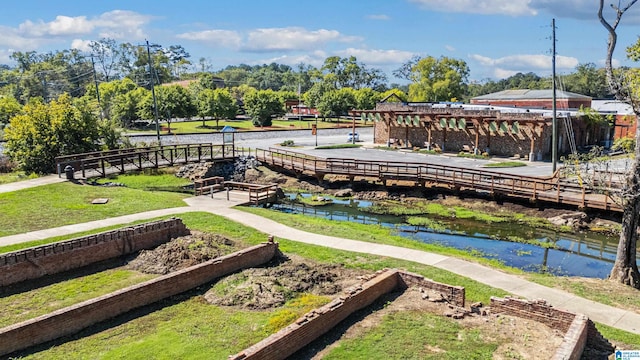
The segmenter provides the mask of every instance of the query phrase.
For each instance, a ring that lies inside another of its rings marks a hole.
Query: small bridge
[[[534,202],[546,202],[602,210],[622,211],[621,207],[609,195],[593,193],[589,188],[561,179],[557,172],[554,176],[542,177],[516,175],[477,169],[435,164],[414,162],[378,161],[337,158],[321,158],[291,151],[276,149],[256,149],[254,155],[261,162],[299,174],[314,176],[320,181],[327,175],[345,175],[352,181],[356,176],[370,178],[381,181],[386,185],[390,182],[411,182],[423,186],[429,184],[448,187],[454,189],[466,189],[489,193],[490,195],[524,199]]]
[[[212,177],[200,179],[194,181],[194,195],[198,196],[209,194],[213,199],[213,194],[219,192],[226,191],[228,199],[231,191],[235,191],[235,193],[243,193],[248,194],[248,199],[247,203],[254,205],[265,205],[272,204],[276,202],[281,191],[277,184],[256,184],[233,181],[226,181],[221,177]]]
[[[232,161],[238,156],[233,144],[217,145],[209,143],[202,144],[188,144],[157,146],[85,153],[56,157],[56,164],[57,172],[60,177],[68,165],[72,167],[74,172],[81,172],[83,178],[90,177],[104,177],[110,174],[154,168],[206,161]]]

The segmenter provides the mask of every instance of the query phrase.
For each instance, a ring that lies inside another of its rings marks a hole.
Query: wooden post
[[[475,140],[474,151],[474,155],[477,155],[483,153],[481,152],[480,152],[478,147],[479,145],[479,126],[477,125],[475,125]]]

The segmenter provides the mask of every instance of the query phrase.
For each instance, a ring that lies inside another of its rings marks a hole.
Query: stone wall
[[[75,333],[94,324],[114,317],[136,308],[150,304],[171,296],[176,295],[212,281],[217,278],[248,267],[254,267],[270,261],[278,251],[278,244],[270,241],[172,273],[135,285],[29,320],[0,329],[0,356],[8,354],[67,335]]]
[[[18,283],[24,281],[83,267],[91,264],[129,254],[140,250],[153,248],[174,238],[189,234],[189,231],[179,218],[156,221],[121,229],[101,233],[7,253],[0,255],[0,287]]]
[[[564,339],[553,358],[555,360],[577,360],[581,358],[587,344],[595,344],[597,348],[603,349],[607,349],[613,352],[613,347],[598,331],[592,321],[588,319],[585,315],[572,313],[567,311],[556,309],[542,300],[533,300],[531,301],[511,298],[509,297],[502,299],[492,297],[490,308],[492,314],[505,314],[533,320],[546,325],[553,329],[558,329],[564,333]]]

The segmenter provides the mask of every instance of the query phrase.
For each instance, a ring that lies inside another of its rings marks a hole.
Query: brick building
[[[553,90],[547,90],[512,89],[475,97],[470,100],[470,104],[496,106],[503,106],[529,109],[533,108],[540,109],[553,109]],[[578,109],[582,106],[585,107],[591,107],[592,98],[591,97],[570,92],[557,90],[556,93],[556,107],[563,110]]]

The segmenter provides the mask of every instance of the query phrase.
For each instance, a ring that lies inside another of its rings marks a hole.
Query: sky
[[[328,56],[353,57],[368,67],[379,69],[386,73],[390,83],[403,81],[392,76],[392,72],[414,56],[446,57],[464,60],[470,68],[469,81],[499,80],[521,72],[532,72],[542,76],[550,76],[552,65],[552,19],[556,20],[556,68],[559,75],[573,73],[578,64],[593,63],[600,68],[604,63],[608,34],[597,18],[598,0],[317,0],[191,0],[187,1],[139,0],[80,1],[76,0],[22,0],[4,2],[0,18],[0,64],[14,65],[8,56],[15,51],[32,51],[43,52],[76,48],[87,52],[87,43],[104,37],[134,44],[144,44],[145,40],[163,46],[182,45],[191,56],[190,61],[196,65],[202,57],[210,71],[218,71],[229,65],[247,64],[252,65],[268,64],[273,62],[295,66],[302,63],[319,67]],[[640,4],[636,4],[624,16],[618,28],[618,43],[613,65],[637,66],[627,60],[624,49],[637,41],[640,34]],[[620,0],[605,0],[606,16],[611,23],[615,16],[608,5]]]

